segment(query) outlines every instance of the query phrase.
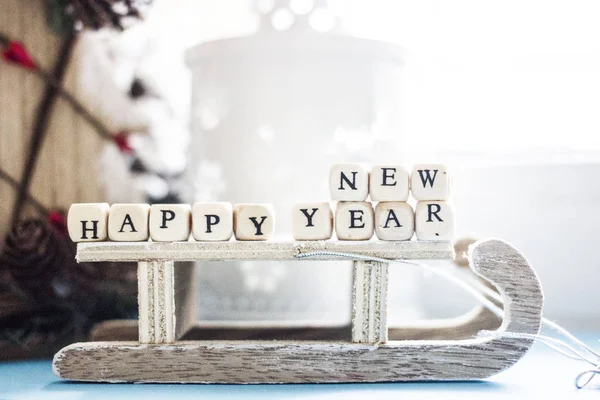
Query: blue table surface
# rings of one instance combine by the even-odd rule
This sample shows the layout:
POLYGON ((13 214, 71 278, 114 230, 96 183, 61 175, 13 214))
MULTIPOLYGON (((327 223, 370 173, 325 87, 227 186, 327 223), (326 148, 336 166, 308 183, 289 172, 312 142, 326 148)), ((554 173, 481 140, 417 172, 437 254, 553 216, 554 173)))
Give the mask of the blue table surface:
MULTIPOLYGON (((99 399, 114 398, 139 399, 170 398, 185 399, 189 398, 206 400, 239 398, 252 399, 289 398, 350 399, 398 399, 407 395, 419 395, 420 399, 481 399, 482 395, 498 398, 513 398, 600 399, 600 377, 596 377, 587 388, 578 391, 573 384, 575 376, 584 369, 588 369, 586 364, 565 358, 538 343, 521 361, 511 368, 485 381, 462 382, 420 383, 270 385, 124 384, 99 384, 70 382, 59 379, 53 374, 50 360, 36 361, 0 362, 0 399, 99 399)), ((599 346, 600 333, 577 335, 596 350, 599 346)))

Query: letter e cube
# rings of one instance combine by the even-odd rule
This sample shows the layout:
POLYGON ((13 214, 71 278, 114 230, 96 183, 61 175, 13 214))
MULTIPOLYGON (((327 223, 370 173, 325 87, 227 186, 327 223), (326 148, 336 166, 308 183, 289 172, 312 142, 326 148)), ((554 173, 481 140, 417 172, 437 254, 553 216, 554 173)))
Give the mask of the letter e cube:
POLYGON ((410 178, 407 170, 400 165, 376 165, 371 170, 369 180, 370 187, 369 192, 372 201, 381 202, 403 202, 407 200, 409 196, 409 186, 410 178))
POLYGON ((374 230, 374 213, 371 203, 367 202, 338 202, 335 214, 335 229, 338 240, 368 240, 373 236, 374 230))

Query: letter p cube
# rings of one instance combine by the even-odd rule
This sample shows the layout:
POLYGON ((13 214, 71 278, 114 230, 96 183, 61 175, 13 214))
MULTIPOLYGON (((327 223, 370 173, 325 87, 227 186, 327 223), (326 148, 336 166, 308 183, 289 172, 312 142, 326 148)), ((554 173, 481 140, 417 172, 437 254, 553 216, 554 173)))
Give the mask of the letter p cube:
POLYGON ((226 241, 230 239, 233 233, 233 208, 230 202, 198 202, 193 205, 192 216, 193 236, 198 241, 226 241))
POLYGON ((189 239, 191 227, 191 206, 187 204, 156 204, 151 206, 150 213, 149 224, 150 236, 153 241, 167 242, 180 241, 186 241, 189 239))

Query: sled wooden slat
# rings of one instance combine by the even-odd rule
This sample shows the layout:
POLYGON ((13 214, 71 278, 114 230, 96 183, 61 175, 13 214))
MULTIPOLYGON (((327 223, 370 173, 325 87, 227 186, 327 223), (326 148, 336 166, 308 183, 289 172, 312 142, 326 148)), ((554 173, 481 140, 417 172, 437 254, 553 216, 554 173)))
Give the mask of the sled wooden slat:
MULTIPOLYGON (((78 244, 77 258, 78 262, 123 261, 192 261, 211 260, 215 261, 248 260, 276 261, 297 260, 297 254, 317 251, 338 252, 346 252, 375 257, 390 259, 413 260, 454 260, 454 250, 451 241, 411 241, 401 242, 379 241, 328 241, 286 242, 282 241, 248 242, 238 241, 216 242, 202 242, 188 241, 167 243, 159 242, 105 242, 83 243, 78 244)), ((330 256, 313 257, 309 260, 340 260, 339 258, 330 256)))
MULTIPOLYGON (((542 289, 535 272, 526 259, 515 248, 500 240, 490 239, 475 243, 469 250, 470 267, 477 274, 495 285, 502 297, 505 313, 502 325, 489 336, 468 339, 387 341, 386 302, 388 263, 354 261, 352 341, 327 340, 283 341, 230 340, 172 341, 161 331, 162 317, 154 311, 154 340, 131 342, 104 342, 76 343, 66 347, 55 355, 53 365, 55 373, 60 377, 73 380, 99 382, 256 383, 372 382, 460 380, 485 379, 513 366, 531 347, 533 339, 512 337, 505 332, 537 334, 540 328, 543 303, 542 289)), ((322 251, 338 251, 394 259, 447 259, 454 254, 449 242, 335 242, 222 243, 218 245, 192 242, 165 244, 121 244, 105 243, 79 245, 79 261, 139 261, 150 283, 150 269, 160 275, 163 283, 168 282, 173 260, 208 259, 295 260, 297 252, 322 251), (126 259, 110 254, 111 248, 126 259)), ((153 287, 155 306, 165 307, 164 295, 170 292, 172 281, 158 291, 153 287)), ((473 313, 471 320, 474 326, 479 323, 473 313)), ((145 302, 151 297, 149 288, 145 302)), ((466 328, 468 321, 459 324, 466 328)))

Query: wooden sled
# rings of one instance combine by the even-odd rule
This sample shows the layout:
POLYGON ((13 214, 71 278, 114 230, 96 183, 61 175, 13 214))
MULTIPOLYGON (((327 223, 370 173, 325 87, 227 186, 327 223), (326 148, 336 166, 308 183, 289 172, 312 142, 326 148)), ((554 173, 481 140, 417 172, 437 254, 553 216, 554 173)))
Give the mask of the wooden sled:
MULTIPOLYGON (((504 319, 493 337, 460 339, 422 340, 392 340, 402 334, 387 327, 387 311, 388 263, 354 261, 353 272, 351 332, 349 340, 176 340, 184 330, 175 326, 176 314, 186 330, 191 327, 176 301, 174 261, 215 260, 298 260, 297 254, 315 251, 338 251, 390 259, 417 260, 450 260, 455 257, 451 242, 377 242, 237 242, 119 243, 91 243, 78 245, 78 261, 138 261, 140 318, 139 316, 139 341, 74 343, 55 354, 53 366, 57 376, 70 380, 102 382, 207 383, 309 383, 468 380, 488 378, 514 365, 531 347, 533 339, 508 337, 502 334, 506 331, 537 334, 540 328, 543 296, 538 278, 526 259, 513 247, 497 239, 476 242, 470 249, 470 267, 477 274, 493 283, 502 295, 505 313, 504 319)), ((481 327, 482 310, 476 310, 471 316, 429 328, 436 336, 452 338, 469 327, 481 327)), ((339 260, 331 255, 312 259, 339 260)))

